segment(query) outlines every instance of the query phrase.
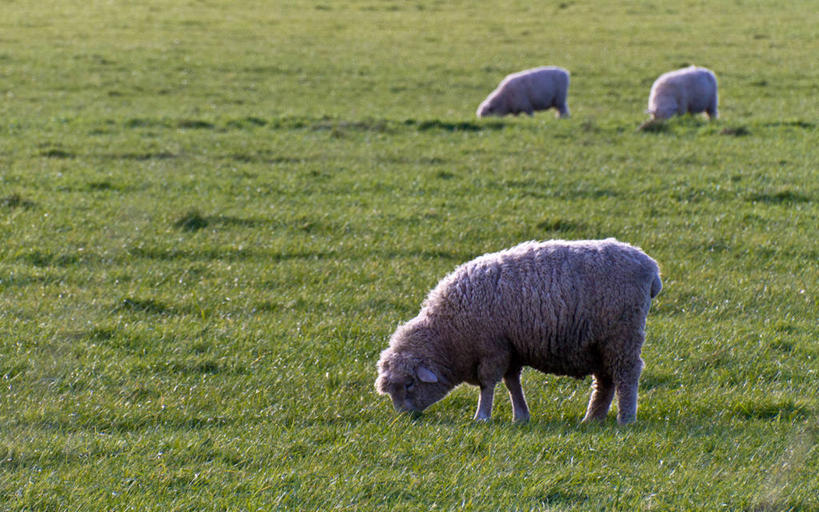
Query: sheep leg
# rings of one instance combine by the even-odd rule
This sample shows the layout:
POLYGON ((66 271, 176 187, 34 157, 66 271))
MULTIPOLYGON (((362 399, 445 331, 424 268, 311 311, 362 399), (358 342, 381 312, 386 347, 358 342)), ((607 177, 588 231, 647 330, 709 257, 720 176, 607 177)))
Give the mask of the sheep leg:
POLYGON ((529 421, 530 415, 520 381, 521 367, 517 367, 509 371, 503 378, 504 383, 507 387, 513 408, 513 418, 515 422, 521 423, 525 423, 529 421))
POLYGON ((604 375, 594 374, 593 389, 588 405, 586 414, 582 421, 585 423, 593 421, 604 421, 610 408, 611 403, 613 399, 615 388, 612 379, 604 375))
POLYGON ((643 365, 642 359, 638 358, 636 362, 629 367, 625 368, 618 372, 614 379, 614 383, 618 401, 618 411, 617 420, 620 425, 631 423, 636 420, 638 384, 643 365))
POLYGON ((480 384, 480 394, 477 411, 474 417, 474 421, 490 421, 493 402, 495 384, 494 383, 490 385, 480 384))
POLYGON ((495 386, 501 379, 503 375, 504 369, 508 368, 510 364, 508 353, 500 351, 492 354, 487 354, 482 357, 477 369, 477 382, 480 387, 480 396, 476 413, 474 419, 477 421, 488 421, 491 417, 495 386))
POLYGON ((709 118, 709 120, 714 120, 718 118, 718 114, 717 103, 716 98, 709 106, 706 110, 706 112, 709 118))
POLYGON ((558 105, 557 106, 557 117, 562 118, 566 118, 570 117, 570 112, 567 103, 564 101, 558 105))

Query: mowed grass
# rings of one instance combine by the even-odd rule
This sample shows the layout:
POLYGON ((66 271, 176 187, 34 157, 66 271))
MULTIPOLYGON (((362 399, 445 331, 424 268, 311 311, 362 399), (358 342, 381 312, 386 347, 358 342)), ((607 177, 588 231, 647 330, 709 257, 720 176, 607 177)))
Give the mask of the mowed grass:
POLYGON ((818 2, 519 2, 362 1, 318 2, 65 2, 49 5, 28 1, 5 2, 0 13, 0 510, 819 510, 818 370, 819 72, 816 62, 818 2), (637 424, 580 425, 591 381, 523 372, 533 421, 513 426, 509 401, 500 392, 490 424, 472 423, 477 391, 464 385, 416 420, 398 415, 374 390, 375 363, 395 326, 415 315, 427 291, 448 271, 473 257, 531 239, 613 237, 640 246, 660 263, 665 286, 649 313, 637 424), (475 107, 505 74, 545 63, 571 69, 570 120, 543 113, 531 118, 475 120, 475 107), (643 120, 649 86, 661 72, 692 63, 712 67, 720 80, 720 121, 683 117, 651 132, 634 132, 643 120))

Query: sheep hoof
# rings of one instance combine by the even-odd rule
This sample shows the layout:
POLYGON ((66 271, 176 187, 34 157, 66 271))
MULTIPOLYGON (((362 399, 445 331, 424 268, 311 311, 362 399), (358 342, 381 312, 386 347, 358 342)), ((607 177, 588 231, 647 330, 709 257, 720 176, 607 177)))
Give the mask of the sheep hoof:
POLYGON ((530 419, 530 415, 528 414, 522 414, 518 415, 515 415, 513 419, 514 423, 520 424, 524 424, 528 423, 530 419))

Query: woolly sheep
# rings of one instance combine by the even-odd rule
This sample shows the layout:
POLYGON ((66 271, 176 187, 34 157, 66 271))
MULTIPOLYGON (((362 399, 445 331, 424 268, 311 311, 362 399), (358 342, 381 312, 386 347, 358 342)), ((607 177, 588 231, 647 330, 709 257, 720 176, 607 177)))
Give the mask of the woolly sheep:
POLYGON ((456 268, 430 292, 417 316, 396 329, 387 348, 381 353, 375 386, 379 394, 389 394, 397 411, 420 413, 463 381, 481 388, 475 420, 490 420, 495 386, 502 378, 509 392, 515 422, 527 422, 529 413, 520 382, 521 368, 527 365, 543 372, 580 378, 593 374, 593 389, 583 422, 605 420, 616 390, 618 398, 618 423, 632 423, 636 417, 638 380, 643 367, 641 355, 646 317, 652 299, 663 288, 656 262, 639 249, 611 238, 605 240, 528 242, 500 252, 483 255, 456 268))
POLYGON ((710 119, 716 119, 718 115, 717 105, 718 101, 716 76, 710 69, 692 66, 662 74, 653 84, 650 91, 647 112, 653 117, 646 124, 667 119, 675 115, 694 114, 705 111, 710 119))
POLYGON ((559 117, 568 117, 570 114, 567 102, 567 98, 570 79, 568 70, 557 67, 540 67, 508 75, 502 80, 498 86, 479 106, 476 113, 479 118, 490 116, 504 116, 510 114, 518 115, 521 111, 531 116, 535 111, 546 110, 553 107, 557 109, 559 117))

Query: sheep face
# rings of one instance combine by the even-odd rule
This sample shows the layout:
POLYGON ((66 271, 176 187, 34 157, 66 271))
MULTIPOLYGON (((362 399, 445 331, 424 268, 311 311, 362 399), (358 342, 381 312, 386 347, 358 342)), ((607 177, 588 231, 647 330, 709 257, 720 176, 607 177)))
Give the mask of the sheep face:
POLYGON ((378 364, 379 374, 375 386, 379 394, 388 394, 392 400, 395 409, 400 412, 412 412, 419 413, 445 396, 451 387, 431 368, 410 356, 399 354, 387 349, 383 354, 378 364))
POLYGON ((477 111, 477 117, 481 118, 485 117, 494 116, 502 116, 504 113, 500 111, 496 102, 494 98, 490 98, 481 103, 477 111))

